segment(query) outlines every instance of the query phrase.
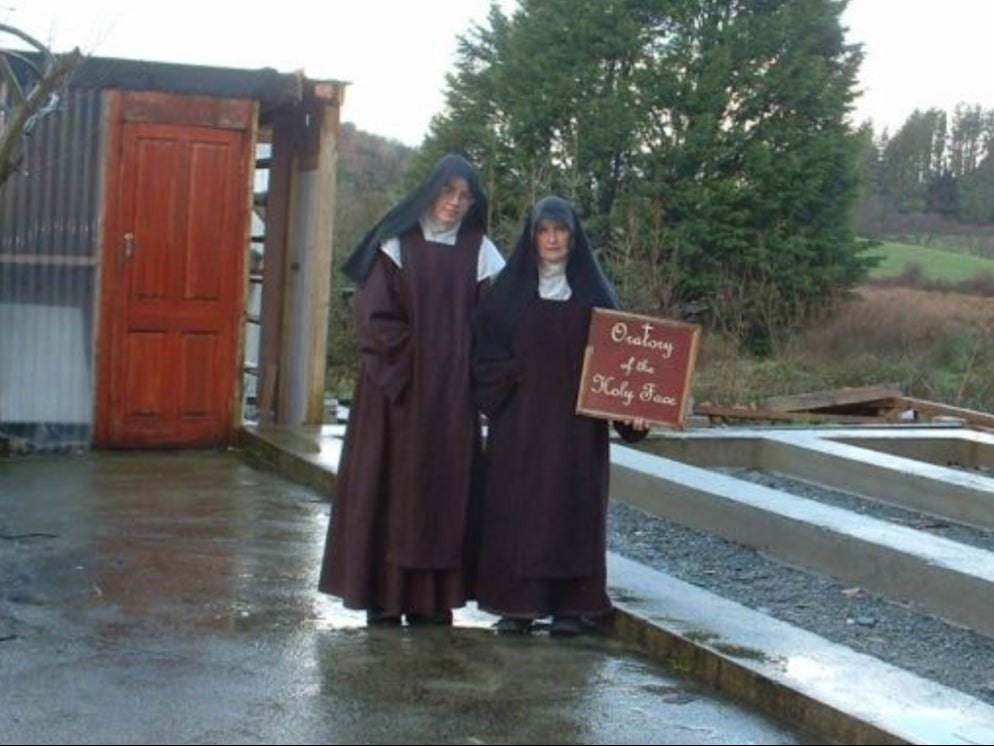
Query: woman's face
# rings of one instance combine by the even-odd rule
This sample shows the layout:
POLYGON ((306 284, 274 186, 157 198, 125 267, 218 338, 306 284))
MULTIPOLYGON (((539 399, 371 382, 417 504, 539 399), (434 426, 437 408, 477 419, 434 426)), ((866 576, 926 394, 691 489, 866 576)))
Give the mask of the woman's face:
POLYGON ((450 227, 459 223, 473 205, 474 199, 466 178, 457 177, 448 182, 441 190, 432 203, 431 208, 431 216, 438 222, 450 227))
POLYGON ((541 219, 538 223, 535 230, 536 244, 539 257, 542 261, 549 262, 561 261, 567 257, 570 247, 571 232, 566 226, 557 221, 549 219, 541 219))

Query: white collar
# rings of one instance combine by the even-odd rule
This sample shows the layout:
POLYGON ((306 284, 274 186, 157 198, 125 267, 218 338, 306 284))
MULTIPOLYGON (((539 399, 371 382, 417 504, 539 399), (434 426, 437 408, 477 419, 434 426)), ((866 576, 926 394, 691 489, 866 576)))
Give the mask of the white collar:
POLYGON ((566 273, 567 257, 559 261, 549 262, 539 259, 538 268, 539 283, 538 288, 540 299, 566 301, 572 296, 566 273))
POLYGON ((459 228, 461 223, 459 221, 453 225, 442 223, 434 219, 429 215, 425 215, 419 221, 423 235, 426 241, 451 245, 455 245, 457 240, 459 228))

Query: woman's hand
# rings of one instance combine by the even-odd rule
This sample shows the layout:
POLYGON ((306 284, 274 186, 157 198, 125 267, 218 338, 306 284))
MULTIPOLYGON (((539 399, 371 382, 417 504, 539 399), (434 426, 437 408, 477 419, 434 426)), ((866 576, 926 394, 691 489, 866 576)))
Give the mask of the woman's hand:
POLYGON ((651 424, 645 418, 637 417, 630 420, 625 420, 624 424, 637 431, 646 432, 651 429, 651 424))

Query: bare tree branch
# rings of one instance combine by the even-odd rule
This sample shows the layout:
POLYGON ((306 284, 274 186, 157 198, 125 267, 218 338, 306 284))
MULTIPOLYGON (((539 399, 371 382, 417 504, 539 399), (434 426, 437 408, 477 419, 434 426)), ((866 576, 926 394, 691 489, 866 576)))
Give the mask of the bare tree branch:
POLYGON ((18 170, 20 162, 19 147, 32 131, 38 120, 56 109, 59 101, 59 93, 84 57, 77 47, 67 54, 54 54, 44 45, 21 30, 4 24, 0 24, 0 34, 7 34, 23 41, 36 50, 41 59, 41 64, 37 64, 31 57, 15 50, 0 49, 0 92, 6 91, 7 106, 0 115, 0 187, 18 170), (11 62, 13 58, 30 71, 27 80, 20 80, 11 62))

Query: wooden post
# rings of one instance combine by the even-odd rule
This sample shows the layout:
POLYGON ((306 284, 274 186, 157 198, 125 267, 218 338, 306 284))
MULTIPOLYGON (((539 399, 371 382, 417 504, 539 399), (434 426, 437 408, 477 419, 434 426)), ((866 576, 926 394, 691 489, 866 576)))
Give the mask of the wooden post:
POLYGON ((307 385, 306 424, 321 424, 324 419, 324 400, 327 365, 327 335, 333 255, 333 234, 335 206, 339 109, 336 103, 332 105, 324 105, 318 114, 320 121, 316 168, 317 174, 316 217, 311 244, 313 252, 309 312, 311 321, 309 325, 311 358, 307 385))

